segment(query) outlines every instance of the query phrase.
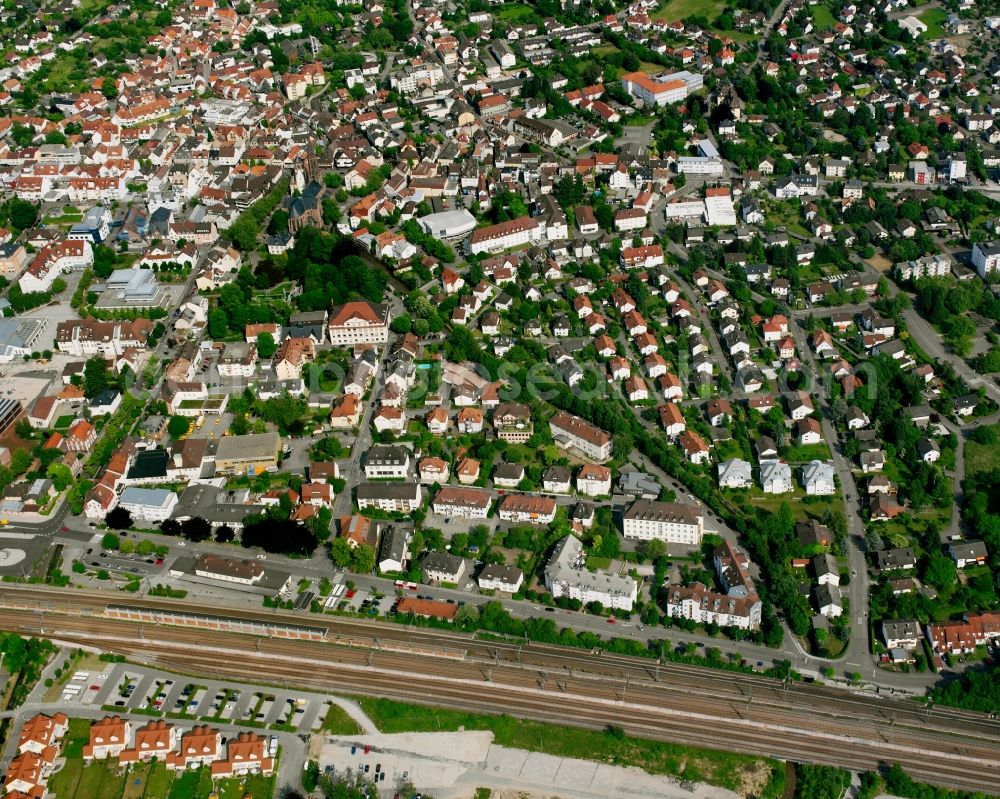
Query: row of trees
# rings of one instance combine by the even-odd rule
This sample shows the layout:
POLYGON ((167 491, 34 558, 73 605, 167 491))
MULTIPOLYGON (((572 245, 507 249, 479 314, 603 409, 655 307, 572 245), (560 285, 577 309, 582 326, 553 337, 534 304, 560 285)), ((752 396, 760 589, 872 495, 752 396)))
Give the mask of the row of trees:
POLYGON ((244 252, 248 252, 256 249, 259 235, 264 223, 282 200, 288 190, 289 182, 285 180, 278 183, 265 195, 244 212, 224 233, 224 237, 237 249, 244 252))

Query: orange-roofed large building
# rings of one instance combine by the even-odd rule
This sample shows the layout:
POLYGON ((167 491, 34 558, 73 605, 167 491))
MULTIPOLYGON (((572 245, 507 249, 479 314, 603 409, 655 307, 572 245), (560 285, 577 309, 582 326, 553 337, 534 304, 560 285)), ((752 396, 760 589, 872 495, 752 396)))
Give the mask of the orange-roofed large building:
POLYGON ((328 332, 331 343, 335 346, 351 346, 359 344, 385 344, 388 340, 388 305, 376 304, 366 301, 353 301, 336 307, 332 310, 328 324, 328 332))
POLYGON ((171 754, 166 760, 166 765, 170 768, 194 768, 212 763, 222 755, 222 740, 220 731, 205 725, 197 725, 181 735, 179 750, 171 754))
POLYGON ((117 716, 103 718, 91 725, 89 742, 83 748, 83 757, 86 762, 95 759, 106 759, 110 757, 117 757, 127 748, 131 730, 131 723, 117 716))
POLYGON ((648 105, 664 106, 668 104, 681 102, 688 96, 688 86, 683 80, 669 78, 665 80, 655 80, 642 71, 623 74, 621 78, 622 85, 626 92, 648 105))
POLYGON ((212 777, 225 777, 239 774, 254 773, 270 774, 273 770, 274 760, 267 756, 266 740, 254 732, 243 732, 228 741, 226 745, 226 757, 211 763, 212 777))
POLYGON ((27 720, 20 733, 18 749, 18 753, 33 752, 40 755, 47 747, 54 746, 64 736, 68 728, 68 720, 66 714, 58 713, 51 716, 44 714, 39 714, 27 720))
POLYGON ((9 765, 4 781, 4 790, 8 795, 12 792, 20 792, 37 799, 41 799, 45 794, 45 783, 52 769, 52 762, 33 752, 26 752, 15 757, 9 765))
POLYGON ((84 419, 80 419, 71 426, 67 432, 64 441, 64 446, 69 451, 87 453, 95 442, 97 437, 96 430, 90 422, 84 419))
POLYGON ((175 748, 177 740, 177 728, 158 718, 135 730, 133 745, 119 753, 119 763, 130 763, 138 761, 147 761, 153 758, 164 759, 175 748))

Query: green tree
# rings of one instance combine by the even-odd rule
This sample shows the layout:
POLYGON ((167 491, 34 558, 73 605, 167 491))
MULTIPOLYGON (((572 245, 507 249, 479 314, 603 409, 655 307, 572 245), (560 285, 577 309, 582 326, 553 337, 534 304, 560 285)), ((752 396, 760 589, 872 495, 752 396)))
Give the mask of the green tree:
POLYGON ((19 231, 24 230, 34 225, 38 217, 38 207, 31 203, 19 198, 12 198, 7 205, 7 215, 11 226, 19 231))
POLYGON ((269 221, 268 228, 268 233, 272 235, 288 231, 288 222, 289 216, 286 211, 279 209, 274 211, 269 221))
POLYGON ((227 334, 228 328, 228 317, 225 311, 220 308, 215 308, 208 314, 208 327, 209 335, 214 339, 222 338, 227 334))
POLYGON ((272 334, 266 331, 261 333, 257 337, 257 353, 262 358, 270 358, 276 353, 276 346, 274 338, 272 334))
POLYGON ((190 429, 190 420, 186 417, 178 415, 173 415, 169 421, 168 426, 168 432, 172 439, 176 440, 187 434, 190 429))
POLYGON ((98 355, 89 359, 86 363, 84 369, 84 393, 87 398, 93 398, 108 389, 110 381, 109 371, 106 364, 105 360, 98 355))
POLYGON ((93 249, 94 261, 93 270, 95 275, 100 278, 105 279, 109 277, 114 270, 117 259, 115 252, 109 247, 102 245, 98 245, 93 249))
POLYGON ((376 556, 374 549, 370 546, 366 544, 361 544, 354 548, 351 562, 352 570, 360 574, 368 574, 374 571, 375 566, 376 556))
POLYGON ((338 537, 331 541, 329 551, 331 559, 335 565, 341 568, 350 568, 352 561, 352 553, 349 541, 345 538, 338 537))
POLYGON ((68 466, 57 463, 51 463, 46 472, 47 477, 52 480, 57 491, 62 491, 72 484, 74 478, 68 466))
POLYGON ((132 527, 133 521, 130 513, 125 507, 117 506, 108 513, 106 517, 106 524, 112 529, 124 530, 132 527))

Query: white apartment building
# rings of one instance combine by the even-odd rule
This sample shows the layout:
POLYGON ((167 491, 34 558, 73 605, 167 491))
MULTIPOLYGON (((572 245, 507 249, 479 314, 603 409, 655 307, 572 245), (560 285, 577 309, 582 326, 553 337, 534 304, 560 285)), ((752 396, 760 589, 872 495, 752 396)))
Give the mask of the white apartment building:
POLYGON ((712 158, 700 156, 682 156, 677 159, 676 165, 677 169, 680 174, 719 176, 723 174, 723 164, 720 158, 712 158))
POLYGON ((409 475, 411 463, 410 452, 405 447, 388 445, 375 445, 367 452, 364 459, 364 472, 367 479, 405 479, 409 475))
POLYGON ((433 88, 444 79, 444 73, 442 67, 433 63, 425 63, 417 65, 411 65, 390 76, 390 86, 403 94, 413 94, 427 87, 433 88))
POLYGON ((588 496, 600 496, 611 495, 611 471, 607 467, 591 464, 587 464, 581 468, 576 477, 576 488, 579 493, 588 496))
POLYGON ((148 489, 129 486, 122 492, 117 506, 128 510, 133 520, 157 523, 161 522, 170 517, 178 502, 178 496, 175 492, 164 489, 148 489))
POLYGON ((696 546, 700 544, 704 531, 704 520, 702 515, 689 506, 673 503, 645 500, 640 499, 633 503, 625 513, 623 519, 623 533, 626 538, 645 540, 657 539, 670 543, 696 546))
POLYGON ((732 596, 711 591, 699 582, 687 587, 670 585, 668 589, 668 600, 666 608, 669 615, 675 618, 686 618, 701 624, 715 623, 722 627, 734 627, 742 629, 754 629, 760 626, 762 607, 761 600, 754 594, 744 597, 732 596))
POLYGON ((145 319, 137 319, 131 322, 103 322, 88 319, 61 322, 57 325, 55 341, 58 349, 75 357, 90 357, 96 355, 101 355, 106 358, 119 357, 129 347, 145 351, 149 334, 153 327, 153 323, 145 319))
POLYGON ((39 251, 19 279, 18 284, 24 293, 49 291, 57 278, 63 273, 85 268, 93 262, 93 252, 89 241, 67 239, 57 244, 46 247, 39 251))
POLYGON ((915 280, 925 277, 942 277, 951 274, 952 261, 947 255, 933 254, 914 260, 900 263, 896 265, 896 272, 898 277, 903 280, 915 280))
POLYGON ((469 251, 474 254, 486 252, 499 252, 508 249, 541 242, 544 234, 544 229, 535 218, 525 216, 474 230, 468 241, 469 251))
POLYGON ((453 486, 443 486, 435 496, 432 505, 433 512, 439 515, 470 519, 487 519, 492 501, 492 494, 485 490, 471 487, 453 486))
POLYGON ((353 346, 357 344, 383 344, 387 342, 389 329, 387 305, 371 303, 367 301, 355 301, 333 308, 328 324, 328 333, 331 343, 335 346, 353 346))
POLYGON ((1000 270, 1000 240, 985 242, 978 242, 974 243, 972 254, 972 262, 980 276, 983 277, 987 275, 1000 270))
POLYGON ((648 105, 660 106, 682 102, 688 95, 688 84, 683 80, 675 78, 659 81, 642 72, 633 72, 622 75, 621 80, 622 86, 629 94, 648 105))
POLYGON ((549 524, 554 521, 557 505, 556 500, 551 497, 532 495, 506 495, 499 505, 499 518, 503 520, 516 523, 549 524))
POLYGON ((569 535, 559 543, 544 570, 544 584, 554 598, 565 596, 585 603, 599 602, 606 608, 631 611, 637 596, 637 584, 632 578, 603 572, 593 572, 585 568, 586 557, 581 542, 575 536, 569 535))
POLYGON ((356 498, 359 509, 363 510, 372 507, 389 512, 412 513, 420 507, 422 495, 421 488, 418 483, 374 483, 366 482, 358 485, 356 492, 356 498))
POLYGON ((511 594, 517 593, 523 585, 524 576, 521 570, 513 566, 498 564, 489 564, 482 571, 477 580, 480 589, 496 591, 511 594))
POLYGON ((564 411, 559 411, 549 419, 550 432, 557 444, 566 449, 575 449, 590 459, 600 462, 610 459, 612 452, 613 440, 611 435, 580 418, 564 411))

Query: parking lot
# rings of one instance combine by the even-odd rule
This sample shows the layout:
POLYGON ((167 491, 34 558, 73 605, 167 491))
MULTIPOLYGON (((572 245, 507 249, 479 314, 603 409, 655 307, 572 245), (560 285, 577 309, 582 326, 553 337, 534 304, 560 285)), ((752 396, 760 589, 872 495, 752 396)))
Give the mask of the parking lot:
POLYGON ((104 569, 110 572, 129 573, 150 576, 155 576, 164 572, 166 568, 164 558, 154 556, 124 555, 102 548, 99 542, 86 548, 81 558, 87 567, 97 569, 104 569))
POLYGON ((235 724, 250 723, 289 732, 309 733, 320 729, 330 708, 330 701, 323 696, 295 691, 253 687, 222 681, 185 678, 137 666, 116 664, 98 678, 94 676, 79 701, 123 712, 133 712, 175 714, 211 723, 235 724))

